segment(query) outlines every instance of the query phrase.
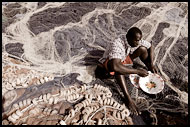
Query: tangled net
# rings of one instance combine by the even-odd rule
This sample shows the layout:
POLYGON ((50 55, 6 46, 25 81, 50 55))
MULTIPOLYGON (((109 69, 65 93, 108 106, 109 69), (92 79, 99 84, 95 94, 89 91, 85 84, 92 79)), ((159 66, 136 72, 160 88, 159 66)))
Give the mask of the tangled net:
POLYGON ((43 125, 120 125, 132 125, 133 123, 129 110, 125 106, 120 104, 112 96, 110 89, 99 84, 89 85, 83 85, 75 84, 71 86, 67 87, 62 83, 57 89, 53 89, 49 87, 50 90, 45 90, 41 92, 39 89, 43 89, 42 84, 47 87, 49 86, 45 83, 51 83, 54 79, 54 74, 43 73, 33 70, 22 67, 11 65, 10 63, 16 63, 20 65, 25 65, 26 63, 11 58, 4 54, 3 56, 4 60, 3 65, 3 85, 2 94, 4 98, 3 108, 4 110, 3 114, 4 116, 2 123, 4 125, 38 125, 36 124, 43 125), (9 66, 5 63, 9 61, 9 66), (35 93, 36 90, 39 93, 35 93), (30 94, 33 92, 35 94, 30 94), (30 87, 30 91, 28 90, 30 87))
POLYGON ((43 125, 47 124, 48 125, 78 125, 112 125, 116 124, 129 125, 133 124, 132 119, 129 117, 130 113, 128 109, 123 105, 119 104, 116 100, 111 97, 112 95, 109 89, 100 85, 95 84, 94 86, 88 86, 84 85, 79 87, 77 86, 72 86, 68 88, 62 89, 56 94, 50 93, 44 94, 38 97, 30 98, 13 104, 11 109, 7 115, 8 116, 7 120, 3 120, 3 123, 7 122, 8 125, 10 121, 13 125, 33 125, 38 124, 43 125), (76 103, 74 102, 79 102, 72 107, 70 103, 76 103), (69 109, 67 114, 64 110, 69 109))

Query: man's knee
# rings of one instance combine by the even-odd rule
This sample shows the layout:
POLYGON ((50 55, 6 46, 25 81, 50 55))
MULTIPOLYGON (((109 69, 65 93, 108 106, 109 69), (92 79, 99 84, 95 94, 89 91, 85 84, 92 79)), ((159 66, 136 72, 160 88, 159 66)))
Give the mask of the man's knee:
POLYGON ((148 52, 146 47, 142 46, 141 46, 137 49, 139 50, 141 55, 140 54, 140 59, 144 61, 145 60, 148 58, 148 52))
POLYGON ((141 46, 137 49, 143 54, 148 54, 147 48, 143 46, 141 46))

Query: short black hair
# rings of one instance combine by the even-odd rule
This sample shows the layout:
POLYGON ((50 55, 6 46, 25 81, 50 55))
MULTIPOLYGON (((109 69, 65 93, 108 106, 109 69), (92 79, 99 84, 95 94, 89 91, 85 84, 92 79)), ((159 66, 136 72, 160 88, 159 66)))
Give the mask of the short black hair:
POLYGON ((136 27, 133 27, 129 29, 126 35, 126 37, 133 37, 131 38, 135 37, 136 33, 140 33, 138 34, 142 35, 142 31, 140 29, 136 27))

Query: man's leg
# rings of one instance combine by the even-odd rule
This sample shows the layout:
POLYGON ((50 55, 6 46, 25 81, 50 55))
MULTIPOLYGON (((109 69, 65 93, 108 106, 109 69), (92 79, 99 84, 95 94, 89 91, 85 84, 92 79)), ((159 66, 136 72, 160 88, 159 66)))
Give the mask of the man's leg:
POLYGON ((111 77, 109 73, 107 71, 103 66, 104 65, 98 64, 96 69, 95 70, 95 77, 101 79, 106 79, 111 77))
POLYGON ((130 57, 132 61, 136 58, 139 57, 140 57, 140 60, 145 64, 149 71, 150 67, 150 55, 149 57, 148 52, 146 48, 147 47, 141 46, 132 53, 134 54, 130 54, 130 57))

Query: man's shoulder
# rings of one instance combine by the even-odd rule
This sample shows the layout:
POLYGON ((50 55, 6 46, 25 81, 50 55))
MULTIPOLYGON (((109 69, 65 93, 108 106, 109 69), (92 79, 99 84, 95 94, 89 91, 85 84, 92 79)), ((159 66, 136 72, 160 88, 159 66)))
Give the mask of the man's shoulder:
POLYGON ((142 39, 141 40, 141 41, 147 43, 151 43, 149 41, 142 39))
POLYGON ((141 43, 144 44, 150 44, 150 42, 146 40, 143 40, 142 38, 141 43))
POLYGON ((119 35, 116 39, 115 37, 115 41, 119 43, 125 43, 126 41, 126 39, 124 35, 119 35))
POLYGON ((145 40, 141 40, 141 45, 146 46, 144 47, 150 48, 151 44, 149 41, 145 40))

